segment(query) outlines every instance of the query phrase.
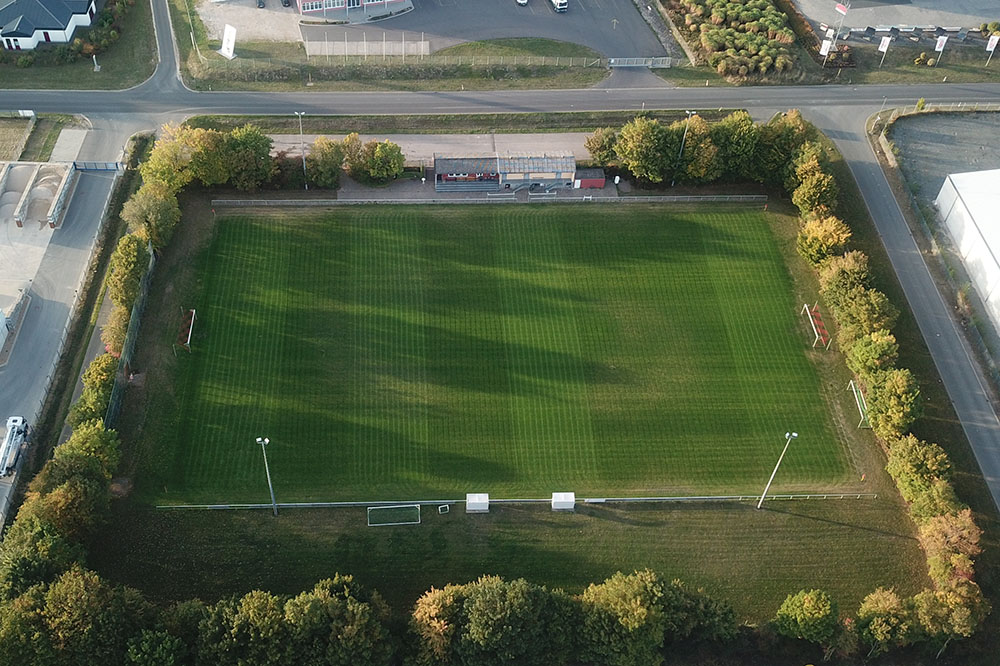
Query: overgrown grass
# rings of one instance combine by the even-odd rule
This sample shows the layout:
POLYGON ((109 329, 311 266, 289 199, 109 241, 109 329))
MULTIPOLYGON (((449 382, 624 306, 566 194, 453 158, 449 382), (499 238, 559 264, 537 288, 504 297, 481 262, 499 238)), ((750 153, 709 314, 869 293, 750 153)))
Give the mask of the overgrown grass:
POLYGON ((21 145, 28 127, 29 122, 27 119, 13 118, 0 118, 0 161, 10 161, 17 160, 21 152, 21 145))
POLYGON ((36 123, 20 157, 22 161, 37 161, 41 162, 48 161, 60 134, 63 128, 75 122, 73 117, 65 114, 41 114, 37 119, 36 123))
POLYGON ((477 56, 516 56, 523 55, 565 57, 584 57, 594 59, 601 59, 601 54, 587 47, 578 44, 542 38, 512 38, 487 40, 464 43, 437 51, 434 55, 477 56))
POLYGON ((138 1, 129 10, 120 39, 108 48, 106 52, 97 56, 102 71, 94 72, 93 60, 86 58, 70 64, 50 65, 35 64, 26 68, 20 68, 12 64, 0 65, 0 86, 7 88, 46 89, 121 89, 136 85, 151 76, 155 68, 156 59, 151 7, 149 2, 138 1))
MULTIPOLYGON (((524 133, 578 131, 592 131, 600 127, 619 127, 639 115, 657 119, 666 125, 686 117, 682 110, 647 110, 640 113, 635 111, 524 113, 504 113, 465 115, 416 114, 412 115, 308 115, 303 117, 303 130, 308 133, 346 134, 351 132, 366 133, 510 133, 524 133)), ((214 115, 190 117, 185 123, 190 126, 227 131, 250 122, 271 134, 295 134, 299 132, 299 124, 296 116, 214 115)), ((730 113, 729 109, 713 109, 698 113, 708 121, 720 119, 730 113)))
POLYGON ((271 436, 272 476, 287 500, 456 497, 476 488, 504 497, 541 497, 564 487, 592 497, 754 491, 769 472, 785 431, 794 423, 804 443, 784 465, 778 487, 813 490, 837 486, 853 476, 806 354, 787 271, 762 212, 668 213, 654 206, 617 209, 613 226, 605 209, 547 206, 530 208, 352 208, 322 217, 278 216, 220 219, 213 247, 201 258, 204 288, 192 300, 200 315, 191 355, 181 357, 179 427, 161 442, 168 464, 158 477, 168 489, 157 496, 171 502, 253 500, 262 468, 259 452, 245 445, 259 435, 271 436))

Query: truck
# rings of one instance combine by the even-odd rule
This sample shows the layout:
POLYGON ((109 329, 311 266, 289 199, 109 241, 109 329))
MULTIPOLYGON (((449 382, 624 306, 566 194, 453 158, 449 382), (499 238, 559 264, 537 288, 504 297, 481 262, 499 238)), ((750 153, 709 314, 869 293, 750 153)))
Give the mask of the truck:
POLYGON ((559 12, 567 12, 568 0, 550 0, 553 7, 554 11, 559 12))
POLYGON ((0 477, 5 477, 13 474, 20 451, 27 435, 28 427, 23 417, 17 416, 10 416, 6 422, 6 431, 0 451, 0 477))

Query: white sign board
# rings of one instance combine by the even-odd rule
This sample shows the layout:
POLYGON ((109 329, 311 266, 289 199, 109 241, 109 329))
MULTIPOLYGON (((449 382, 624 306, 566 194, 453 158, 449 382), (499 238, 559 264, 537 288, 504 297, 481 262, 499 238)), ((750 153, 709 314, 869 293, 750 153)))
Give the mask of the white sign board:
POLYGON ((877 51, 884 53, 888 51, 891 41, 891 37, 887 36, 881 38, 880 44, 877 51))
POLYGON ((843 4, 839 3, 838 3, 835 8, 837 12, 838 13, 842 15, 847 16, 846 15, 848 11, 848 7, 843 4))
POLYGON ((219 51, 220 55, 230 60, 231 60, 235 57, 234 52, 236 34, 236 30, 233 26, 226 24, 224 28, 224 33, 221 47, 219 51))
POLYGON ((822 56, 827 56, 829 52, 832 45, 832 41, 828 39, 824 40, 820 48, 819 53, 822 56))
POLYGON ((834 28, 830 28, 828 29, 827 29, 825 34, 827 39, 832 39, 834 36, 834 28))
POLYGON ((986 50, 991 53, 996 49, 998 42, 1000 42, 1000 35, 994 35, 989 38, 987 45, 986 50))
POLYGON ((943 51, 948 40, 948 36, 942 36, 938 38, 935 47, 935 52, 943 52, 943 51))

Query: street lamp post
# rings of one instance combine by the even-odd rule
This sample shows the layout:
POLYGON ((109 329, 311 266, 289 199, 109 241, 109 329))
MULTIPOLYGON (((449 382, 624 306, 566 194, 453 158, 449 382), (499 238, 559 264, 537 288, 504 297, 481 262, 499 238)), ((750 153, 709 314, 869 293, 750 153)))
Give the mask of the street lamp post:
POLYGON ((263 438, 259 437, 255 440, 261 447, 263 457, 265 466, 265 471, 270 493, 273 511, 273 516, 278 517, 278 510, 272 483, 269 472, 269 468, 266 455, 266 445, 269 444, 269 438, 263 438))
POLYGON ((300 149, 302 160, 302 164, 304 180, 304 189, 308 191, 308 183, 306 169, 306 161, 304 145, 303 126, 302 118, 305 114, 305 112, 293 112, 298 117, 300 128, 300 149))
MULTIPOLYGON (((694 111, 684 111, 687 115, 687 119, 682 137, 682 140, 678 157, 678 164, 682 164, 683 152, 691 116, 697 113, 694 111)), ((675 186, 676 180, 676 171, 671 183, 671 187, 675 186)))
POLYGON ((756 507, 757 509, 761 509, 764 500, 773 481, 784 456, 788 449, 791 440, 798 437, 798 433, 794 432, 786 432, 786 442, 782 452, 777 462, 764 490, 756 507))

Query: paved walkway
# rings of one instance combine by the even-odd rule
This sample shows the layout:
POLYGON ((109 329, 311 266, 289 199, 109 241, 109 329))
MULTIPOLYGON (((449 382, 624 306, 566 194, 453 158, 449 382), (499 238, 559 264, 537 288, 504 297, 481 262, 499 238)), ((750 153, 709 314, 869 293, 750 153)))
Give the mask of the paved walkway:
POLYGON ((50 162, 70 162, 76 160, 86 139, 89 131, 85 129, 80 129, 64 128, 60 133, 49 159, 50 162))

